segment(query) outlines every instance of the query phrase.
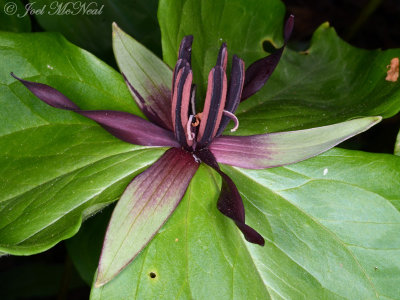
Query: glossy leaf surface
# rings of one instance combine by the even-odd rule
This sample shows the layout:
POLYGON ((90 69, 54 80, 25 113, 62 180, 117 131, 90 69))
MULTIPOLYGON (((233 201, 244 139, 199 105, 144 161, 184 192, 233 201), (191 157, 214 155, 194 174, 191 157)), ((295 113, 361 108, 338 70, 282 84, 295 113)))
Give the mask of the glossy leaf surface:
POLYGON ((187 194, 173 215, 149 245, 119 276, 102 288, 92 290, 91 299, 141 299, 146 297, 165 299, 217 298, 222 299, 265 298, 350 299, 375 299, 379 298, 398 299, 400 272, 400 241, 398 233, 400 229, 400 193, 398 187, 400 183, 400 158, 392 155, 378 154, 368 154, 356 151, 334 149, 326 153, 298 164, 264 170, 248 170, 230 167, 223 168, 236 183, 245 202, 246 220, 266 238, 266 245, 262 247, 245 242, 242 235, 232 222, 218 212, 216 206, 220 181, 216 173, 202 166, 189 186, 187 194))
MULTIPOLYGON (((400 109, 400 91, 397 84, 385 80, 388 65, 393 57, 400 57, 400 49, 369 51, 355 48, 341 40, 328 24, 323 24, 315 32, 308 50, 301 53, 286 48, 280 62, 268 82, 259 92, 240 104, 236 114, 240 122, 239 128, 233 135, 246 135, 311 128, 345 121, 357 117, 381 115, 385 118, 395 115, 400 109)), ((285 10, 282 1, 244 0, 202 1, 193 0, 181 1, 160 0, 159 17, 162 35, 163 56, 170 66, 174 65, 176 58, 180 40, 185 35, 194 34, 192 57, 195 84, 199 84, 198 93, 200 99, 204 99, 207 74, 215 63, 221 43, 227 42, 229 56, 227 64, 230 64, 232 55, 236 54, 244 60, 247 67, 256 60, 268 55, 263 49, 263 41, 269 41, 278 49, 283 43, 283 24, 285 10), (179 16, 171 21, 170 15, 179 16)), ((226 130, 224 134, 233 134, 226 130)), ((228 129, 233 128, 231 123, 228 129)))
POLYGON ((0 104, 2 108, 0 115, 0 252, 22 255, 37 253, 46 250, 59 241, 75 234, 78 230, 83 219, 117 199, 131 179, 150 165, 163 153, 166 149, 150 149, 129 144, 115 138, 94 122, 72 112, 59 110, 48 106, 34 96, 19 82, 10 76, 11 71, 31 81, 43 82, 56 88, 84 109, 109 109, 126 111, 140 115, 140 112, 127 90, 122 77, 115 71, 88 53, 72 45, 58 34, 14 34, 5 32, 0 34, 0 104))

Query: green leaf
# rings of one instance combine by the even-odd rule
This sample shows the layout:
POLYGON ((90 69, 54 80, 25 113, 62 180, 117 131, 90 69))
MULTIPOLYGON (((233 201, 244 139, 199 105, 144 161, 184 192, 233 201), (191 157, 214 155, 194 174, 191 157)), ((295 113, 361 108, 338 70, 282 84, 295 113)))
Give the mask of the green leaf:
POLYGON ((371 299, 384 298, 399 299, 400 289, 397 283, 400 279, 400 202, 400 158, 392 155, 372 154, 348 150, 334 149, 317 157, 293 165, 265 170, 248 170, 231 167, 222 167, 237 184, 245 203, 247 223, 261 233, 267 239, 264 247, 247 243, 232 221, 220 214, 216 207, 219 179, 215 172, 202 166, 193 179, 183 200, 170 219, 149 245, 119 276, 101 288, 92 288, 91 299, 139 299, 146 298, 169 299, 233 299, 262 299, 273 298, 296 299, 371 299))
MULTIPOLYGON (((287 48, 277 68, 265 86, 255 95, 241 103, 236 114, 241 124, 235 135, 242 135, 310 128, 341 122, 355 117, 381 115, 385 118, 392 116, 400 110, 400 90, 396 83, 385 81, 387 66, 392 58, 400 56, 400 49, 368 51, 355 48, 342 41, 327 24, 322 24, 314 34, 310 48, 301 54, 287 48)), ((163 56, 170 67, 175 63, 180 40, 185 34, 193 34, 194 38, 192 55, 195 83, 200 85, 200 96, 204 95, 207 74, 215 63, 221 43, 226 41, 229 54, 236 54, 243 59, 248 67, 254 60, 267 56, 262 47, 263 41, 269 41, 278 48, 282 45, 282 30, 284 18, 284 8, 281 1, 244 0, 202 1, 193 0, 181 1, 160 0, 159 17, 162 35, 163 56), (170 15, 180 16, 175 20, 171 20, 170 15)))
POLYGON ((69 256, 73 262, 75 267, 86 284, 90 286, 97 268, 100 256, 102 246, 107 226, 110 220, 112 212, 115 206, 114 205, 110 205, 103 210, 85 221, 77 234, 73 237, 65 241, 69 256))
POLYGON ((55 2, 51 0, 30 0, 33 9, 42 9, 45 5, 44 12, 45 13, 34 15, 42 27, 47 31, 55 31, 60 32, 69 40, 75 44, 95 54, 108 61, 113 61, 111 37, 111 24, 115 21, 130 34, 134 36, 153 51, 160 55, 160 30, 157 21, 156 16, 158 0, 115 0, 111 2, 106 0, 76 1, 63 0, 55 2), (73 12, 68 15, 68 11, 73 12))
POLYGON ((46 250, 58 242, 74 235, 78 230, 83 219, 117 199, 132 178, 153 163, 166 149, 160 148, 146 148, 125 143, 115 138, 94 122, 72 112, 60 110, 50 107, 35 97, 22 85, 9 75, 11 71, 23 78, 47 84, 56 88, 84 109, 104 109, 119 110, 141 114, 130 95, 121 76, 116 72, 90 54, 69 43, 58 34, 24 34, 0 33, 0 125, 0 252, 22 255, 37 253, 46 250))
POLYGON ((29 16, 26 12, 24 6, 20 0, 0 0, 0 31, 23 32, 31 32, 31 24, 29 16))
POLYGON ((400 156, 400 130, 397 136, 395 147, 394 152, 394 154, 400 156))

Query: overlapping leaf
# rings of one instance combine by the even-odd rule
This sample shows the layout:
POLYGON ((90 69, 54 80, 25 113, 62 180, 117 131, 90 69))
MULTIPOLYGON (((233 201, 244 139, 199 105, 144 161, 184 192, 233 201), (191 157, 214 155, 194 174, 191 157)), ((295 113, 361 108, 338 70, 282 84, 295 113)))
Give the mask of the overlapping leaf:
POLYGON ((257 298, 356 299, 399 298, 400 262, 400 189, 400 157, 382 154, 368 154, 356 151, 334 149, 322 155, 294 165, 264 170, 248 170, 230 167, 223 167, 237 184, 245 202, 247 221, 266 237, 266 245, 262 247, 246 243, 232 222, 221 216, 216 207, 219 179, 217 174, 204 167, 200 168, 189 187, 187 194, 172 217, 149 245, 132 264, 110 283, 99 289, 93 288, 91 299, 138 299, 147 298, 172 299, 210 298, 227 299, 257 298))
POLYGON ((61 33, 69 40, 75 44, 95 54, 108 61, 113 61, 111 34, 111 23, 116 22, 128 32, 142 41, 142 43, 160 55, 160 32, 156 17, 158 0, 137 0, 133 1, 125 0, 115 0, 111 2, 105 0, 83 1, 74 1, 64 0, 60 1, 44 0, 32 0, 30 3, 33 9, 40 9, 44 7, 44 13, 34 15, 42 27, 47 31, 56 31, 61 33))
POLYGON ((131 179, 159 157, 166 149, 149 149, 132 145, 116 139, 95 123, 72 112, 61 111, 48 106, 36 98, 23 86, 8 74, 12 71, 19 76, 31 80, 46 83, 58 89, 84 109, 106 109, 121 110, 141 114, 130 95, 121 76, 116 72, 93 56, 67 42, 61 36, 54 34, 23 34, 1 33, 0 40, 0 104, 2 108, 0 119, 0 252, 24 255, 40 252, 47 249, 59 241, 75 234, 79 228, 82 220, 118 198, 131 179))
POLYGON ((1 18, 0 19, 0 31, 23 32, 27 32, 31 31, 31 22, 29 16, 24 7, 23 3, 19 0, 0 0, 0 9, 1 7, 0 14, 1 18))
MULTIPOLYGON (((388 118, 400 110, 400 91, 396 83, 385 81, 387 66, 392 58, 400 56, 400 50, 368 51, 355 48, 342 41, 328 24, 323 24, 314 34, 310 48, 302 54, 286 49, 278 66, 265 86, 256 94, 241 104, 237 112, 241 127, 234 134, 241 135, 309 128, 341 122, 355 117, 380 115, 388 118)), ((171 67, 175 62, 180 39, 186 34, 194 34, 193 57, 194 82, 201 84, 198 90, 204 94, 207 73, 215 62, 220 44, 226 41, 230 55, 235 54, 243 58, 247 66, 257 59, 267 55, 262 48, 263 41, 270 41, 278 47, 282 45, 282 35, 284 16, 284 8, 280 0, 263 1, 259 0, 200 1, 194 0, 176 1, 160 0, 159 17, 161 26, 163 54, 166 61, 171 67), (170 15, 180 16, 177 20, 171 20, 170 15)))

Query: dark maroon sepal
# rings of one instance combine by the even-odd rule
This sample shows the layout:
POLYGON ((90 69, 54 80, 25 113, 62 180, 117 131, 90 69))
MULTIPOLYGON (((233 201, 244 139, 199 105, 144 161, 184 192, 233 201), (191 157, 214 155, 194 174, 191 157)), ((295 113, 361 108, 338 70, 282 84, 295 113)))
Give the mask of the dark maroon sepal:
POLYGON ((239 192, 236 186, 230 177, 221 170, 213 154, 208 149, 204 149, 196 152, 195 154, 200 160, 214 169, 218 172, 222 179, 222 185, 220 195, 218 200, 217 207, 221 213, 233 220, 244 236, 247 241, 263 246, 265 243, 264 239, 259 233, 249 226, 245 224, 245 212, 243 202, 239 192))
POLYGON ((101 110, 86 111, 81 109, 64 95, 55 89, 45 84, 27 81, 19 78, 12 73, 10 74, 22 83, 36 96, 41 100, 49 105, 60 109, 69 110, 82 115, 96 122, 117 138, 126 142, 138 145, 151 146, 161 146, 180 147, 174 138, 173 133, 150 122, 132 114, 125 112, 101 110))
POLYGON ((294 16, 290 15, 285 24, 284 33, 284 45, 273 53, 268 56, 258 60, 251 64, 246 71, 243 92, 241 97, 241 101, 245 100, 260 90, 265 84, 270 77, 277 66, 280 60, 285 47, 289 39, 293 29, 294 23, 294 16))
POLYGON ((121 140, 135 145, 154 146, 160 146, 179 147, 179 143, 175 140, 173 132, 169 131, 154 124, 130 113, 117 111, 103 110, 86 111, 78 110, 74 111, 96 122, 114 136, 121 140))
POLYGON ((294 24, 294 15, 291 14, 287 20, 285 24, 284 33, 284 40, 285 44, 287 43, 290 38, 291 35, 293 30, 294 24))
POLYGON ((270 55, 259 60, 250 65, 246 71, 245 76, 245 81, 241 101, 245 100, 260 90, 265 84, 269 78, 272 74, 279 62, 283 52, 284 48, 280 48, 275 52, 270 55))
POLYGON ((75 110, 80 108, 70 100, 64 95, 55 89, 47 85, 39 83, 27 81, 20 78, 11 72, 10 75, 21 82, 24 86, 28 88, 33 94, 46 103, 51 106, 62 109, 69 110, 75 110))

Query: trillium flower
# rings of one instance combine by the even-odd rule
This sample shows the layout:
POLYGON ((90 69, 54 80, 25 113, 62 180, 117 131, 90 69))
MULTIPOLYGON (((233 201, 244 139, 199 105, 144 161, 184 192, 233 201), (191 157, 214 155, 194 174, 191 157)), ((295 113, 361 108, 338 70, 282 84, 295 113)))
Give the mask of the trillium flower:
POLYGON ((193 75, 191 67, 191 48, 194 37, 186 35, 181 42, 176 65, 173 71, 146 49, 124 33, 114 23, 114 52, 130 92, 148 120, 139 117, 126 112, 103 110, 83 110, 61 93, 48 85, 25 80, 11 74, 23 84, 35 95, 47 104, 60 109, 69 110, 91 119, 120 140, 137 145, 169 148, 153 165, 136 177, 127 187, 115 208, 106 233, 97 275, 96 286, 104 285, 120 272, 151 240, 175 209, 185 194, 186 190, 200 163, 204 163, 217 171, 223 181, 217 207, 221 213, 233 220, 248 242, 264 246, 264 239, 256 230, 246 224, 244 206, 239 192, 231 178, 221 170, 219 163, 243 168, 258 169, 280 166, 297 162, 316 155, 331 148, 346 139, 367 129, 380 121, 380 117, 363 118, 327 126, 304 130, 245 136, 226 136, 222 134, 230 121, 235 124, 231 131, 235 131, 240 125, 235 113, 240 102, 248 98, 262 88, 279 62, 293 27, 293 15, 286 22, 284 33, 284 45, 274 53, 255 62, 246 71, 243 59, 233 55, 229 80, 226 74, 228 59, 227 47, 225 43, 220 48, 216 64, 209 73, 207 90, 203 110, 198 113, 196 102, 196 87, 193 83, 193 75), (166 85, 168 81, 173 83, 169 89, 166 85))

